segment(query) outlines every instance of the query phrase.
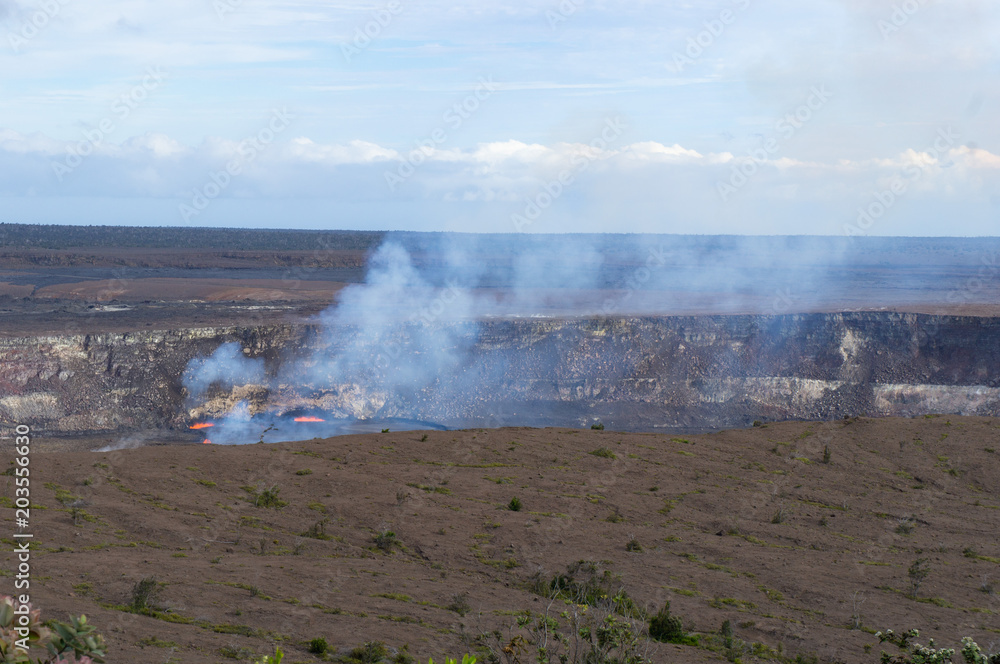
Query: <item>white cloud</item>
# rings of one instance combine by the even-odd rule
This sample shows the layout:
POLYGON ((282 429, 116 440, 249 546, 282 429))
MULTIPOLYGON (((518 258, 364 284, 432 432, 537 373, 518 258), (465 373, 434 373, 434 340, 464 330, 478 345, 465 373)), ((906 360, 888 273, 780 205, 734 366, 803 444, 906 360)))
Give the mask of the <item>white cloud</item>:
MULTIPOLYGON (((746 155, 701 152, 679 145, 645 141, 601 149, 578 143, 537 144, 513 140, 484 143, 470 149, 428 150, 422 166, 394 192, 386 186, 384 173, 396 170, 408 156, 388 147, 361 140, 329 145, 302 136, 268 146, 253 158, 222 195, 216 208, 228 209, 222 200, 315 201, 316 219, 327 216, 322 201, 359 207, 373 218, 391 217, 388 211, 410 200, 410 215, 398 226, 435 228, 443 211, 465 209, 484 230, 512 231, 509 218, 575 164, 587 163, 560 192, 536 230, 550 232, 573 230, 661 230, 683 232, 759 232, 759 228, 801 233, 836 233, 876 191, 889 189, 896 180, 906 181, 907 193, 900 197, 895 222, 890 215, 875 233, 903 233, 915 217, 932 224, 923 211, 953 205, 964 214, 940 226, 941 234, 981 234, 992 212, 988 197, 1000 187, 1000 156, 983 149, 957 146, 938 156, 913 148, 885 158, 823 162, 781 156, 759 164, 746 155), (742 168, 754 171, 726 202, 718 195, 718 186, 742 168), (802 214, 811 215, 803 228, 802 214)), ((0 133, 0 195, 14 198, 29 193, 45 199, 96 198, 149 199, 149 205, 180 205, 239 154, 240 143, 213 137, 191 147, 163 134, 142 134, 119 143, 103 142, 60 182, 52 169, 81 144, 2 129, 0 133)), ((309 211, 303 208, 300 222, 310 226, 309 211)), ((225 224, 225 218, 204 217, 225 224)))

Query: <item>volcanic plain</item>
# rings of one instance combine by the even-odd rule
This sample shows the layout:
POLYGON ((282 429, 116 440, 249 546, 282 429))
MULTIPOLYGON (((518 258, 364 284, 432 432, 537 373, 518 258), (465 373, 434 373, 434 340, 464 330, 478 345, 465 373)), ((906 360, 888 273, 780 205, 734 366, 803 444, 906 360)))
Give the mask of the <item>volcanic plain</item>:
MULTIPOLYGON (((852 419, 822 423, 790 422, 684 438, 597 430, 535 429, 393 432, 290 443, 237 446, 164 446, 96 453, 38 453, 32 457, 34 551, 32 597, 48 619, 84 613, 108 636, 111 663, 247 661, 281 646, 290 662, 332 661, 373 640, 423 660, 479 651, 482 635, 499 630, 492 648, 519 647, 518 612, 557 614, 567 608, 563 599, 551 600, 552 578, 602 579, 611 593, 625 592, 642 617, 656 612, 667 601, 702 646, 651 644, 651 662, 726 661, 717 633, 729 619, 744 661, 872 662, 879 656, 874 630, 920 628, 922 635, 953 646, 965 634, 985 645, 1000 639, 999 459, 1000 419, 938 416, 907 419, 852 419), (143 612, 133 611, 137 583, 156 580, 143 612), (324 657, 309 653, 309 642, 322 637, 331 648, 324 657), (914 592, 911 570, 917 560, 928 573, 914 592)), ((9 578, 16 557, 7 549, 3 570, 9 578)))

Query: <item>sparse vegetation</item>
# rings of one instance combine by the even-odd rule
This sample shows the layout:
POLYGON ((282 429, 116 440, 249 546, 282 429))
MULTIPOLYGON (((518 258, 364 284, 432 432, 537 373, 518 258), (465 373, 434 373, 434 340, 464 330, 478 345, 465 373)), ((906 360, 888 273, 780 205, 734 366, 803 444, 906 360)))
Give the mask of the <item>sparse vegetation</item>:
POLYGON ((385 553, 391 553, 398 548, 402 548, 402 544, 393 531, 386 528, 383 528, 376 533, 373 538, 376 547, 381 551, 385 553))
POLYGON ((350 664, 378 664, 388 657, 389 652, 384 642, 378 641, 371 641, 354 648, 344 660, 350 664))
POLYGON ((134 584, 132 591, 129 609, 134 613, 144 613, 152 611, 158 611, 159 607, 157 601, 161 587, 154 576, 150 576, 142 579, 134 584))
POLYGON ((596 423, 591 426, 592 431, 593 430, 604 430, 605 426, 601 423, 596 423))
POLYGON ((511 511, 518 512, 522 510, 523 506, 521 500, 515 496, 510 501, 507 506, 507 509, 511 511))
POLYGON ((684 629, 680 618, 670 614, 670 603, 668 600, 657 614, 652 617, 649 622, 649 637, 657 641, 687 645, 697 645, 699 639, 687 635, 684 629))
POLYGON ((611 459, 615 459, 617 458, 614 452, 608 448, 602 447, 597 449, 590 452, 591 455, 598 457, 611 459))
POLYGON ((250 496, 249 500, 257 507, 264 508, 281 509, 289 504, 285 501, 279 498, 280 489, 276 484, 270 487, 261 489, 262 488, 246 486, 242 487, 250 496))
POLYGON ((460 616, 465 616, 471 609, 468 599, 469 595, 463 592, 454 595, 450 604, 445 608, 456 613, 460 616))
POLYGON ((930 570, 927 559, 923 558, 919 558, 912 563, 908 570, 908 575, 910 582, 910 597, 917 598, 920 587, 929 574, 930 570))

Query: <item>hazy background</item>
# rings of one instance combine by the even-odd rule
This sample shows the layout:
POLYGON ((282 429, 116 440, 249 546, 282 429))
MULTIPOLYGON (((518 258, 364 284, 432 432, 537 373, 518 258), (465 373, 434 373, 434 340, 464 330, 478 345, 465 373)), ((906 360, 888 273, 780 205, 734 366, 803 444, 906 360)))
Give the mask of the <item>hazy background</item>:
POLYGON ((240 0, 0 1, 0 222, 543 232, 624 232, 776 234, 992 235, 1000 218, 1000 126, 997 119, 1000 6, 988 1, 872 0, 647 2, 642 0, 283 2, 240 0), (882 213, 859 223, 859 207, 882 213), (240 174, 221 176, 229 163, 240 174))

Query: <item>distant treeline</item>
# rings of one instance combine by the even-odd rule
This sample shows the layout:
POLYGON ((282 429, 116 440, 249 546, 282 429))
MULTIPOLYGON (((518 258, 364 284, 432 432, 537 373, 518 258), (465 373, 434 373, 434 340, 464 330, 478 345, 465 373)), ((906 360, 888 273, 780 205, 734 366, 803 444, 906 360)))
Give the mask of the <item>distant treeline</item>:
POLYGON ((88 226, 20 224, 0 223, 0 248, 65 249, 133 248, 150 249, 203 249, 241 251, 310 251, 319 248, 330 250, 368 250, 380 245, 386 233, 369 231, 329 231, 164 227, 88 226))

